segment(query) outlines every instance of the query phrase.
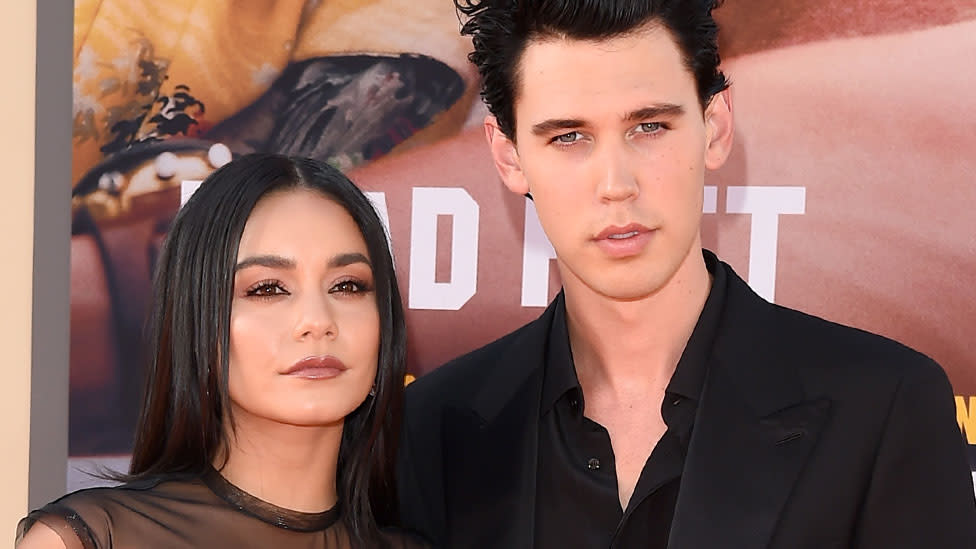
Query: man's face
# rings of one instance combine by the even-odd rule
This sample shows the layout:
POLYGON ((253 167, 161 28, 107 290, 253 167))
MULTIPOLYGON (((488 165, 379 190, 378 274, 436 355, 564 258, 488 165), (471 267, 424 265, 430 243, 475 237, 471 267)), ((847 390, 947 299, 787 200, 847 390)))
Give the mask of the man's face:
POLYGON ((516 145, 504 137, 490 116, 486 123, 495 163, 506 185, 515 193, 531 193, 543 227, 556 252, 562 280, 567 291, 588 290, 613 299, 630 300, 650 296, 672 281, 676 283, 696 265, 702 266, 699 227, 702 214, 704 170, 722 165, 731 142, 731 117, 726 94, 718 94, 702 115, 694 78, 683 63, 681 53, 668 32, 659 26, 650 26, 627 36, 601 41, 558 39, 531 42, 523 53, 515 107, 516 145))

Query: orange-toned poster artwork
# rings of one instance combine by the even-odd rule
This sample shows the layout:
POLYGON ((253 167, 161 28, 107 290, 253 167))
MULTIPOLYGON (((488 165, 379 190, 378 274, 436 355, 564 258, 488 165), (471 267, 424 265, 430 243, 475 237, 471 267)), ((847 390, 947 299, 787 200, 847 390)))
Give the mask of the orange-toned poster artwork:
MULTIPOLYGON (((450 3, 442 0, 312 1, 76 0, 75 5, 72 215, 70 452, 74 456, 127 454, 138 407, 143 364, 142 330, 154 257, 179 204, 183 182, 199 180, 237 154, 266 151, 317 157, 341 167, 372 196, 388 220, 407 312, 410 372, 420 376, 450 358, 496 338, 538 315, 560 286, 549 248, 525 199, 508 193, 497 179, 483 137, 477 75, 465 58, 471 44, 458 34, 458 21, 450 3)), ((762 295, 778 303, 894 338, 935 358, 947 371, 955 389, 959 423, 976 466, 976 297, 976 77, 969 54, 976 51, 976 0, 729 0, 718 10, 724 71, 731 77, 737 146, 727 166, 706 179, 704 240, 762 295)))

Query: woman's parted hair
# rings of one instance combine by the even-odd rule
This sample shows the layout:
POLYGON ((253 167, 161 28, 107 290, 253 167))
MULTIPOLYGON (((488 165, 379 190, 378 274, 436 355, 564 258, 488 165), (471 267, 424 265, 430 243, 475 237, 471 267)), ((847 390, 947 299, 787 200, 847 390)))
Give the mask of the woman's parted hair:
POLYGON ((459 13, 467 18, 461 29, 462 34, 472 36, 474 49, 467 57, 478 69, 482 79, 481 96, 506 136, 515 141, 514 105, 518 95, 520 60, 528 44, 534 40, 556 37, 580 40, 600 40, 623 36, 651 23, 658 23, 668 29, 682 52, 686 66, 695 78, 700 104, 704 109, 713 96, 728 87, 727 79, 718 68, 720 61, 717 43, 718 27, 711 13, 722 0, 453 0, 459 13))
POLYGON ((375 537, 378 524, 389 524, 395 517, 396 501, 394 472, 396 447, 400 427, 405 369, 406 339, 402 306, 386 230, 368 198, 339 171, 319 161, 268 154, 251 154, 236 159, 211 174, 177 214, 160 253, 153 281, 153 301, 148 334, 149 367, 128 480, 136 480, 164 473, 205 471, 226 441, 224 423, 231 420, 228 389, 229 324, 238 247, 247 220, 256 204, 270 192, 299 188, 315 189, 344 207, 356 223, 366 243, 372 265, 380 323, 380 344, 375 393, 346 418, 338 460, 337 487, 344 518, 354 538, 364 542, 375 537))

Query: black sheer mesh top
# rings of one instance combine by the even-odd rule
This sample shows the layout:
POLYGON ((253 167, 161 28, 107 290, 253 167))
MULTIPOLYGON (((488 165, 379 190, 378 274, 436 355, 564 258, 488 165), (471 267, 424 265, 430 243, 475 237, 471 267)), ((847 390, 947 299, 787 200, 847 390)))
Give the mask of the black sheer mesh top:
MULTIPOLYGON (((227 481, 213 469, 201 476, 171 475, 110 488, 92 488, 71 493, 30 514, 18 524, 17 541, 38 521, 56 531, 69 549, 88 549, 146 547, 268 548, 359 549, 352 541, 341 517, 340 506, 320 513, 304 513, 281 508, 252 496, 227 481)), ((367 548, 420 549, 429 546, 410 534, 392 529, 383 529, 382 539, 368 543, 367 548)))

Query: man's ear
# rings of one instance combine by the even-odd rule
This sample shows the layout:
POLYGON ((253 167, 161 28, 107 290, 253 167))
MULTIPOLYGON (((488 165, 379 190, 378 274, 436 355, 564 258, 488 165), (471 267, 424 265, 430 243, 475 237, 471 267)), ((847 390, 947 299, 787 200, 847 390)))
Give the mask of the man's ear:
POLYGON ((713 96, 708 105, 705 112, 706 139, 705 160, 705 166, 709 169, 717 169, 723 165, 731 152, 734 133, 731 91, 727 88, 713 96))
POLYGON ((495 166, 503 182, 508 189, 517 194, 524 195, 529 192, 528 183, 523 173, 515 143, 505 135, 498 125, 496 118, 489 114, 484 121, 484 128, 495 166))

